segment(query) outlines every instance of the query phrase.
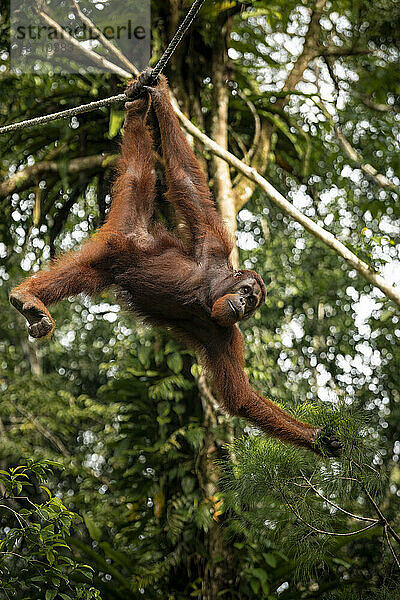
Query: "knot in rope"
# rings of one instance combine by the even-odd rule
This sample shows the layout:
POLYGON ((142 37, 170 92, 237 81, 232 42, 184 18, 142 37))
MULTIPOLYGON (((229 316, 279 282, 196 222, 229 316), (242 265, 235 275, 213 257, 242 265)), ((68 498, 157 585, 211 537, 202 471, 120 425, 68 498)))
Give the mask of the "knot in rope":
POLYGON ((138 78, 134 82, 130 83, 125 91, 125 95, 130 99, 136 99, 145 94, 144 86, 152 87, 154 86, 159 82, 159 77, 154 76, 154 70, 148 67, 146 70, 139 74, 138 78))

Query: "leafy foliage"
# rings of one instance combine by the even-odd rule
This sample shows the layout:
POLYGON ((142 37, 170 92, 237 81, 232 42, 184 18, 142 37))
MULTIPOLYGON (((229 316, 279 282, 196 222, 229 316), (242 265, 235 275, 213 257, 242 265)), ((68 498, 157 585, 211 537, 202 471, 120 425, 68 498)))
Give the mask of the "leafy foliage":
MULTIPOLYGON (((371 496, 378 504, 384 492, 384 473, 369 467, 374 450, 367 439, 361 416, 352 414, 346 407, 331 409, 308 403, 298 406, 293 415, 311 422, 323 424, 327 431, 334 432, 343 443, 343 455, 340 460, 320 459, 294 447, 283 447, 274 440, 257 435, 236 439, 231 448, 232 464, 226 474, 222 487, 226 491, 225 504, 234 511, 232 525, 235 532, 262 538, 267 535, 270 539, 274 539, 277 547, 287 555, 292 555, 296 568, 302 571, 320 565, 321 555, 336 550, 337 538, 334 534, 353 536, 357 531, 352 523, 357 521, 351 510, 357 502, 363 507, 368 506, 371 496)), ((380 525, 379 516, 370 516, 374 509, 372 504, 360 519, 362 528, 380 525)))
MULTIPOLYGON (((27 583, 21 597, 58 598, 52 577, 58 568, 69 578, 67 597, 98 592, 106 599, 211 597, 303 599, 377 599, 399 595, 395 561, 379 525, 352 537, 326 536, 310 529, 300 518, 318 529, 346 534, 364 525, 332 506, 331 502, 356 515, 377 518, 368 494, 383 508, 386 521, 398 531, 400 486, 399 318, 397 308, 373 289, 257 191, 238 216, 238 241, 242 263, 270 280, 266 304, 251 322, 244 324, 249 377, 255 386, 302 417, 339 432, 347 448, 343 462, 319 459, 242 429, 246 424, 219 414, 201 391, 201 372, 194 357, 164 333, 150 332, 121 311, 112 295, 64 302, 56 308, 57 329, 52 339, 40 344, 27 340, 25 328, 7 302, 8 291, 28 272, 43 266, 55 253, 76 246, 102 222, 109 206, 113 156, 117 151, 122 109, 118 106, 2 137, 0 171, 4 180, 43 160, 56 162, 59 169, 24 182, 1 199, 0 248, 0 437, 0 459, 4 486, 29 481, 33 486, 10 491, 13 511, 29 510, 30 547, 12 511, 1 511, 1 537, 9 553, 14 529, 20 532, 18 556, 1 558, 2 582, 9 597, 37 574, 36 557, 43 561, 42 581, 27 583), (44 460, 61 462, 65 470, 47 478, 51 497, 38 490, 48 476, 31 471, 44 460), (111 156, 99 166, 79 173, 69 170, 70 161, 103 153, 111 156), (73 569, 88 563, 94 570, 92 583, 73 569), (71 523, 70 535, 53 527, 62 515, 71 523), (223 465, 230 485, 222 493, 217 482, 223 465), (15 477, 17 465, 26 465, 28 479, 15 477), (45 540, 39 540, 36 525, 48 528, 45 540), (52 545, 60 536, 73 551, 52 545), (355 474, 360 483, 338 479, 355 474), (42 553, 53 551, 53 565, 42 553)), ((398 7, 392 0, 374 2, 334 0, 325 7, 317 44, 319 50, 367 50, 365 54, 320 56, 311 61, 297 90, 280 91, 301 50, 310 17, 309 4, 292 0, 208 3, 174 57, 168 76, 180 102, 193 121, 210 134, 214 115, 212 70, 215 66, 215 47, 227 23, 231 29, 226 78, 233 80, 229 88, 229 149, 241 158, 253 146, 255 128, 254 108, 270 140, 265 176, 309 217, 321 223, 387 278, 395 278, 399 254, 399 144, 398 7), (338 125, 359 156, 359 162, 349 158, 335 133, 338 125), (383 188, 359 166, 369 163, 391 183, 383 188)), ((120 92, 125 84, 112 74, 49 76, 38 73, 17 76, 9 70, 6 8, 1 8, 0 118, 5 124, 120 92)), ((187 3, 153 1, 153 57, 161 54, 187 3)))
POLYGON ((69 543, 72 528, 76 528, 82 519, 77 514, 68 510, 57 496, 53 496, 45 484, 53 469, 59 465, 51 460, 29 461, 27 465, 0 471, 0 484, 4 491, 4 498, 1 505, 1 521, 11 523, 0 542, 0 568, 1 578, 0 589, 1 597, 18 600, 34 595, 37 599, 52 600, 57 597, 67 600, 74 598, 85 600, 100 600, 100 594, 90 583, 93 576, 93 568, 74 559, 69 543), (37 497, 45 496, 45 500, 41 502, 37 497))

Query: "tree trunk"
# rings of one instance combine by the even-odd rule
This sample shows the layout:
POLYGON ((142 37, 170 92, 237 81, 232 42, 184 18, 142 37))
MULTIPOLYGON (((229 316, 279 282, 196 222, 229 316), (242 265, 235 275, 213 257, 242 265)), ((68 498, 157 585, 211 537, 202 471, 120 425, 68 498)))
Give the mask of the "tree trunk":
MULTIPOLYGON (((228 117, 230 92, 228 84, 228 60, 227 47, 232 25, 233 17, 229 16, 223 23, 218 25, 220 35, 214 40, 211 64, 212 82, 212 103, 213 109, 211 121, 211 137, 225 149, 228 149, 228 117)), ((213 519, 205 537, 205 541, 208 557, 202 577, 203 583, 202 600, 217 600, 221 591, 232 586, 234 581, 233 564, 233 557, 226 543, 222 527, 217 520, 213 519)), ((229 165, 223 160, 212 154, 211 165, 213 180, 213 192, 222 218, 230 234, 234 239, 237 225, 236 219, 237 213, 229 165)), ((214 510, 213 506, 216 501, 215 496, 220 473, 218 467, 214 464, 215 456, 215 436, 212 431, 211 426, 216 424, 218 412, 211 399, 203 396, 204 425, 208 432, 206 439, 202 465, 206 497, 210 505, 210 511, 214 510)), ((235 243, 231 256, 232 266, 237 269, 239 261, 238 249, 235 243)), ((227 438, 232 435, 228 421, 226 422, 227 438)))
MULTIPOLYGON (((235 578, 234 569, 234 558, 227 545, 223 529, 218 521, 216 512, 216 504, 218 500, 215 495, 217 492, 220 469, 215 463, 217 447, 215 443, 215 436, 212 429, 217 425, 219 409, 216 409, 215 402, 202 375, 199 379, 199 388, 202 394, 202 400, 204 416, 203 425, 207 432, 199 467, 200 482, 205 498, 210 508, 210 512, 215 515, 205 535, 204 544, 207 550, 208 559, 204 564, 204 571, 201 576, 202 580, 202 600, 218 600, 221 590, 232 587, 235 578)), ((229 428, 228 421, 226 425, 229 428)))
MULTIPOLYGON (((227 39, 231 31, 232 21, 232 16, 222 27, 220 36, 214 42, 212 63, 213 107, 211 129, 211 137, 226 150, 228 147, 228 113, 230 92, 228 85, 228 70, 227 39)), ((234 237, 236 230, 236 207, 229 166, 226 162, 212 154, 212 166, 214 182, 214 194, 218 203, 219 211, 230 233, 234 237)), ((238 250, 235 244, 231 257, 234 268, 238 268, 238 250)))
POLYGON ((40 377, 43 375, 42 364, 37 352, 36 343, 28 342, 25 337, 21 339, 21 345, 22 349, 27 361, 30 368, 31 374, 34 376, 40 377))

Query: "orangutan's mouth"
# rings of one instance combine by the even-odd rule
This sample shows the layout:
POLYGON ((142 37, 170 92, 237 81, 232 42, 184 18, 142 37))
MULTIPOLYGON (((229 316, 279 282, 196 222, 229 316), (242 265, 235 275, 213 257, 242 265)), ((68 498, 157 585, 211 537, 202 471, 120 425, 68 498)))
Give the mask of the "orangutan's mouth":
POLYGON ((228 299, 228 303, 235 317, 235 318, 239 319, 240 317, 240 316, 237 309, 231 300, 228 299))

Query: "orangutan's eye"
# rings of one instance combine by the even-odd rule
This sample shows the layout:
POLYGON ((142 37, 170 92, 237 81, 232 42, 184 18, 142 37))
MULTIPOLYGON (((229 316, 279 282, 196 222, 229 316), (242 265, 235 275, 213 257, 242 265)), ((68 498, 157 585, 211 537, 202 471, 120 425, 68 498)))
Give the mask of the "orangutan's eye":
POLYGON ((241 289, 241 291, 245 294, 249 294, 252 290, 250 286, 243 286, 241 289))

